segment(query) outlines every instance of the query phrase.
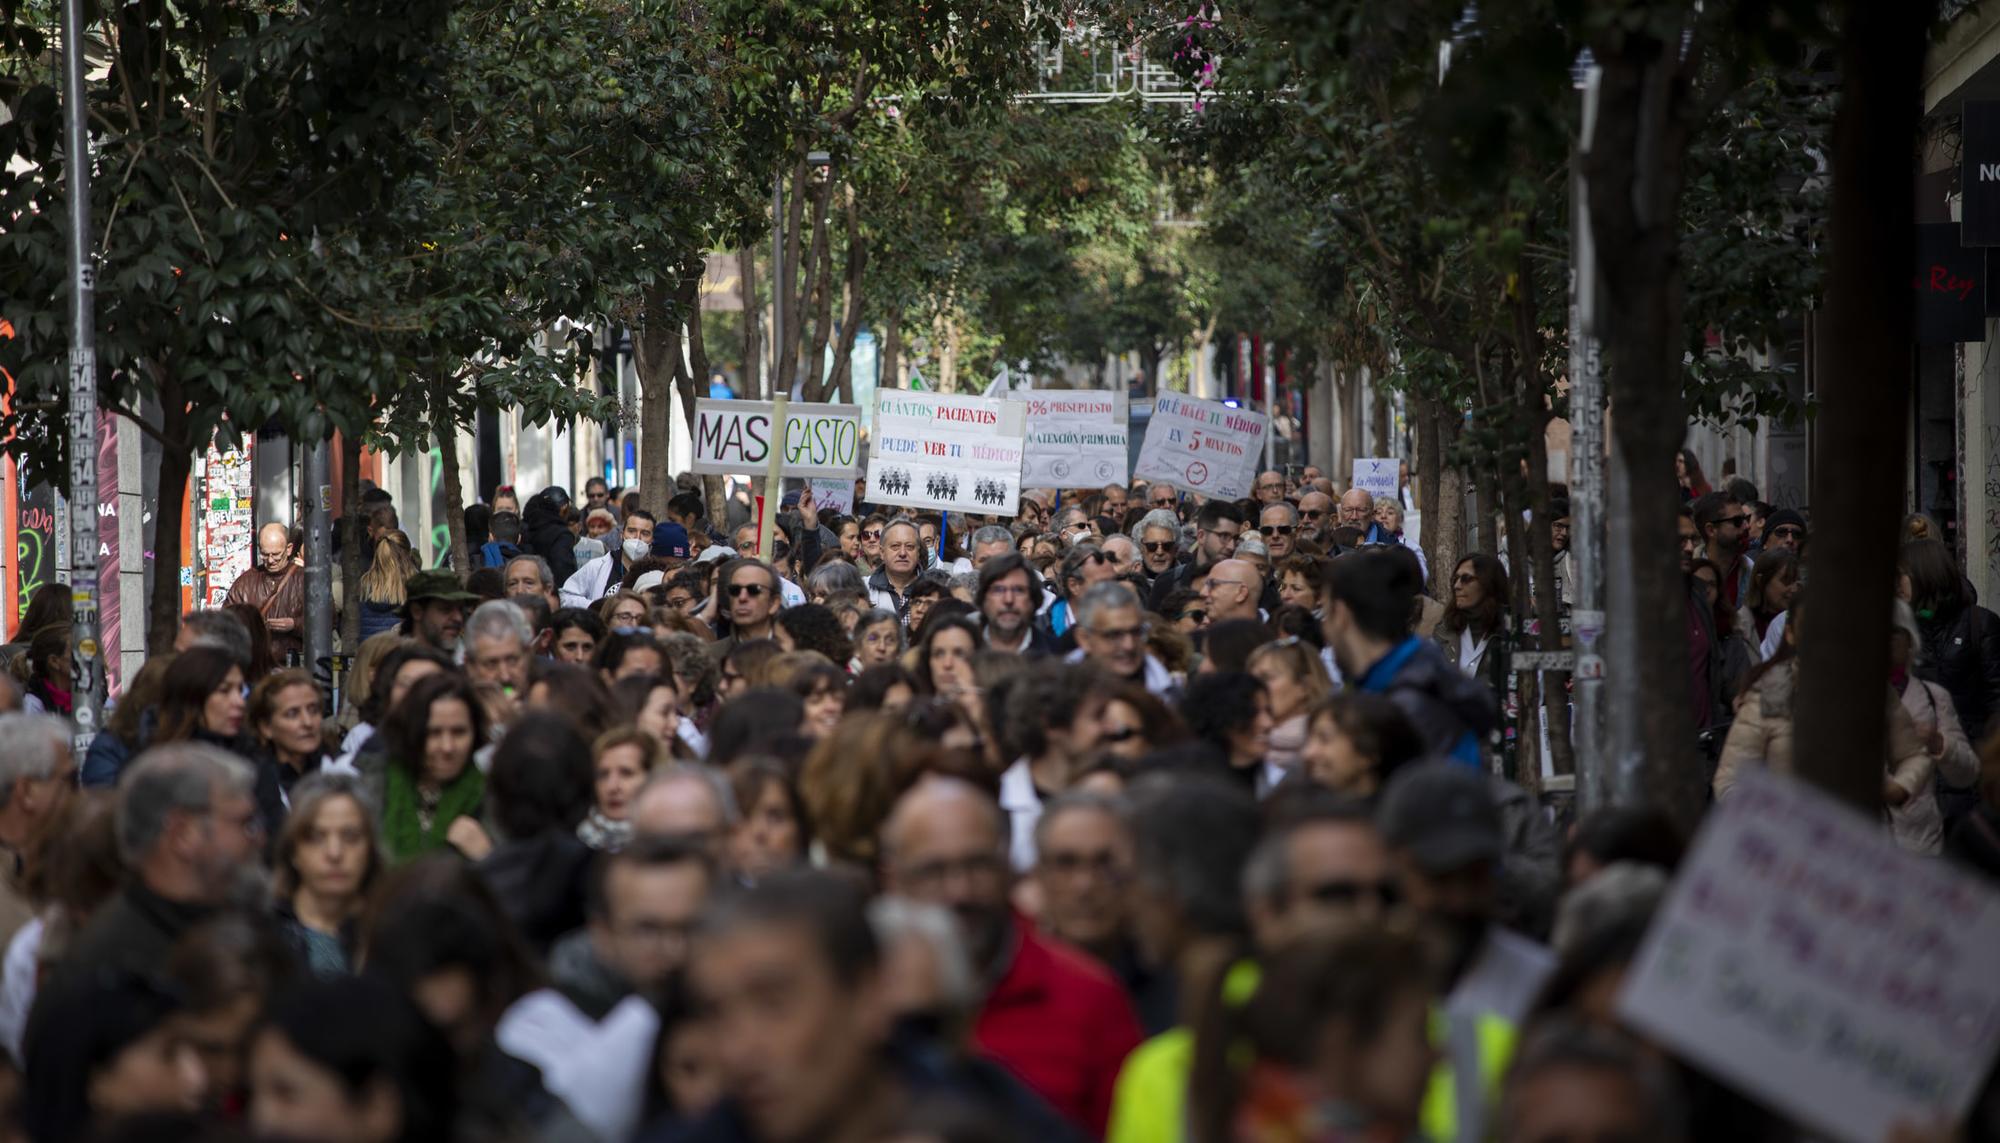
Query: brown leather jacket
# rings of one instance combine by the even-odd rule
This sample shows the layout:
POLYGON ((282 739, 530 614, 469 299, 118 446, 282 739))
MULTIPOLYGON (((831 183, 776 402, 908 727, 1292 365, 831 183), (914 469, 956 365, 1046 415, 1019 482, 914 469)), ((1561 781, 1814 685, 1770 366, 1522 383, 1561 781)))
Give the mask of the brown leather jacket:
POLYGON ((293 566, 275 575, 267 572, 260 566, 253 566, 233 583, 225 600, 226 605, 245 604, 258 609, 267 622, 274 619, 292 619, 292 630, 270 632, 273 656, 282 667, 290 653, 302 649, 306 577, 303 569, 293 566))

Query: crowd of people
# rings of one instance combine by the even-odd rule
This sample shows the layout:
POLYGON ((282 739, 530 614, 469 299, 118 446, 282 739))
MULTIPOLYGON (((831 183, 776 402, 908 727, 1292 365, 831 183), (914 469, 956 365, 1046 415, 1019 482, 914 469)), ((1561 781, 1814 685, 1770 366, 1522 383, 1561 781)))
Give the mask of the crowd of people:
MULTIPOLYGON (((1605 809, 1563 826, 1505 773, 1508 569, 1491 554, 1466 555, 1436 600, 1400 509, 1310 470, 1261 473, 1247 501, 1199 500, 1163 483, 1024 493, 1011 521, 873 508, 823 513, 809 489, 784 495, 769 553, 739 508, 716 520, 693 478, 667 493, 501 489, 466 513, 472 568, 420 568, 387 495, 369 492, 357 647, 337 709, 314 672, 286 664, 297 554, 283 525, 260 532, 258 576, 230 606, 184 615, 177 643, 127 680, 84 757, 72 757, 64 598, 31 600, 0 695, 0 1007, 0 1133, 38 1143, 83 1139, 985 1141, 1779 1140, 1797 1133, 1774 1114, 1619 1024, 1614 997, 1690 839, 1661 812, 1605 809)), ((2000 750, 1974 751, 2000 701, 1999 629, 1931 540, 1906 547, 1907 603, 1898 606, 1896 756, 1884 763, 1896 839, 2000 872, 2000 750)), ((1710 492, 1683 519, 1698 731, 1725 728, 1715 795, 1746 766, 1788 766, 1789 681, 1804 578, 1804 521, 1710 492)), ((1911 1139, 1995 1138, 1991 1090, 1963 1130, 1911 1139)))

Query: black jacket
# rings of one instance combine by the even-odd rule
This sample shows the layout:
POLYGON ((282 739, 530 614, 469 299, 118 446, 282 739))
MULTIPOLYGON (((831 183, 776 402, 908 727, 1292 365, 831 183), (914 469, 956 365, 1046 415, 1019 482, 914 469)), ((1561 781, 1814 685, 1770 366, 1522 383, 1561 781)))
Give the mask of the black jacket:
POLYGON ((273 845, 289 813, 289 794, 298 781, 319 771, 328 759, 324 752, 308 760, 303 768, 295 769, 281 762, 269 751, 259 751, 250 759, 256 771, 254 796, 267 840, 273 845))
POLYGON ((180 936, 218 911, 214 907, 167 900, 134 879, 94 915, 88 925, 80 932, 61 963, 59 971, 65 973, 110 969, 141 975, 159 975, 180 936))
POLYGON ((551 832, 530 839, 502 842, 475 868, 499 898, 503 907, 540 959, 546 957, 556 940, 586 923, 583 908, 589 871, 594 853, 572 833, 551 832))
POLYGON ((574 551, 578 538, 567 526, 557 508, 540 496, 531 499, 523 508, 521 547, 530 553, 540 555, 549 563, 555 583, 559 586, 567 582, 577 569, 574 551))
POLYGON ((1923 656, 1916 672, 1920 678, 1943 686, 1950 693, 1955 711, 1968 739, 1977 744, 1991 728, 1992 719, 2000 710, 2000 617, 1978 604, 1968 604, 1954 613, 1919 620, 1924 643, 1923 656))

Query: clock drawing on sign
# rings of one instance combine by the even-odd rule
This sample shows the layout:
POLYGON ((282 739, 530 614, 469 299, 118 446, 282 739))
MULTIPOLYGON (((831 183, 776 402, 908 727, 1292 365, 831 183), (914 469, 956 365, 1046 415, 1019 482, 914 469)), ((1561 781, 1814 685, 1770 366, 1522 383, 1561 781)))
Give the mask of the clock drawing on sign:
POLYGON ((1189 465, 1186 471, 1187 481, 1192 486, 1204 486, 1209 472, 1204 462, 1195 462, 1189 465))

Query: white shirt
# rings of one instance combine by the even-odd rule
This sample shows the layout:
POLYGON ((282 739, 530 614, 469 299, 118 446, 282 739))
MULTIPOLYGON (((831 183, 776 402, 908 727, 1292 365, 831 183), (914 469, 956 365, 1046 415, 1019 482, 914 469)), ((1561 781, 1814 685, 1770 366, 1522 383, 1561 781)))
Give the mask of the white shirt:
POLYGON ((1027 873, 1035 866, 1037 858, 1035 832, 1042 810, 1041 799, 1034 786, 1029 760, 1024 756, 1008 767, 1000 780, 999 805, 1009 816, 1011 831, 1009 851, 1011 863, 1017 873, 1027 873))
POLYGON ((647 1075, 659 1029, 659 1016, 651 1003, 639 995, 626 997, 600 1022, 593 1023, 571 1001, 553 989, 540 989, 522 996, 506 1011, 495 1032, 502 1050, 541 1069, 544 1083, 600 1140, 628 1139, 640 1125, 647 1075))
POLYGON ((1469 675, 1476 674, 1482 662, 1490 642, 1490 635, 1474 640, 1469 627, 1461 631, 1459 646, 1458 665, 1462 671, 1469 675))
POLYGON ((1780 613, 1772 619, 1768 626, 1759 650, 1763 660, 1768 661, 1775 656, 1783 641, 1783 635, 1789 612, 1780 613))

